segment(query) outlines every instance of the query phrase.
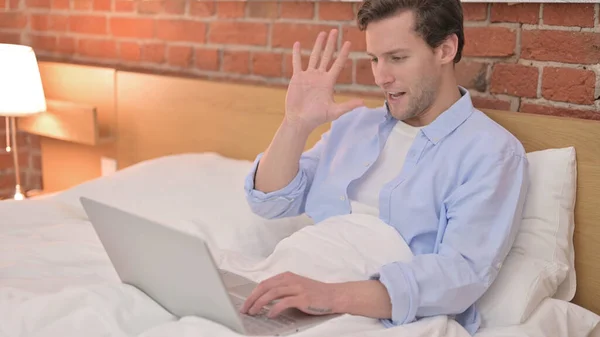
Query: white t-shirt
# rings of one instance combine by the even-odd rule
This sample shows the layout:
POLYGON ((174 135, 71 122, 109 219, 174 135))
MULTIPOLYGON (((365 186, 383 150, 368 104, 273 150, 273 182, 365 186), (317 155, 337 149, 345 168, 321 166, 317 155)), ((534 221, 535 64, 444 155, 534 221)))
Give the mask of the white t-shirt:
POLYGON ((349 187, 348 194, 351 204, 352 212, 379 216, 379 194, 383 186, 388 182, 395 178, 401 172, 405 158, 413 142, 421 127, 413 127, 401 121, 398 121, 389 136, 380 155, 374 164, 366 171, 364 175, 351 183, 349 187))

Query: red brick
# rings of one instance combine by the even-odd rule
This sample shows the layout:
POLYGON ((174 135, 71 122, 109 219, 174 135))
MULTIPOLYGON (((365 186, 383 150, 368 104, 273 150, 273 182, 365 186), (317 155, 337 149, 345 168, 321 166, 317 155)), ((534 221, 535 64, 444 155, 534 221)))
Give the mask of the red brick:
POLYGON ((567 63, 586 64, 595 64, 600 63, 600 33, 560 31, 550 30, 530 31, 526 30, 522 31, 521 42, 521 58, 543 61, 554 61, 567 63))
POLYGON ((343 21, 351 21, 355 19, 352 2, 319 2, 318 17, 320 20, 343 21))
POLYGON ((516 32, 512 29, 501 27, 465 27, 465 40, 466 40, 463 52, 463 56, 494 57, 504 57, 513 55, 515 50, 516 42, 516 32))
POLYGON ((272 27, 272 47, 292 48, 295 41, 299 41, 302 49, 312 50, 315 41, 319 32, 323 31, 328 33, 332 28, 336 28, 335 26, 289 23, 274 23, 272 27))
POLYGON ((191 46, 169 46, 167 54, 167 61, 169 65, 180 67, 189 67, 191 63, 193 50, 191 46))
POLYGON ((136 62, 141 60, 141 50, 140 45, 136 42, 120 42, 119 47, 119 59, 126 61, 132 61, 136 62))
POLYGON ((509 111, 511 107, 511 102, 500 99, 489 97, 472 96, 473 106, 478 109, 482 109, 501 110, 509 111))
POLYGON ((41 156, 42 155, 32 155, 32 168, 36 170, 40 170, 42 169, 41 156))
POLYGON ((594 27, 594 3, 584 4, 553 3, 555 4, 545 4, 543 11, 543 20, 545 25, 569 26, 588 27, 594 27))
POLYGON ((114 40, 104 39, 84 39, 78 39, 77 49, 77 53, 82 56, 102 58, 112 59, 117 57, 117 52, 116 43, 114 40))
POLYGON ((29 8, 51 8, 51 0, 26 0, 25 3, 26 7, 29 8))
POLYGON ((486 91, 487 86, 487 82, 486 77, 488 65, 484 63, 462 60, 456 65, 455 73, 457 78, 458 84, 468 89, 474 89, 478 91, 482 92, 486 91))
POLYGON ((184 0, 167 0, 164 4, 164 12, 168 14, 180 15, 185 13, 185 7, 186 1, 184 0))
POLYGON ((181 41, 203 43, 205 42, 206 29, 207 25, 205 23, 188 20, 175 20, 177 19, 170 20, 156 20, 156 32, 155 37, 159 39, 170 41, 181 41))
POLYGON ((56 50, 57 52, 70 55, 75 53, 76 48, 75 47, 75 39, 70 37, 60 36, 58 38, 56 50))
POLYGON ((355 61, 355 69, 356 83, 366 85, 375 85, 375 82, 372 70, 370 59, 359 59, 355 61))
POLYGON ((215 71, 219 69, 219 51, 215 49, 204 49, 196 48, 195 53, 196 68, 204 70, 213 70, 215 71))
POLYGON ((32 30, 37 31, 53 31, 62 32, 67 31, 69 22, 68 16, 62 15, 34 14, 30 16, 30 25, 32 30))
POLYGON ((150 38, 154 36, 154 20, 147 18, 133 18, 115 17, 110 18, 110 30, 112 35, 118 37, 146 38, 150 38))
POLYGON ((252 73, 257 75, 275 77, 282 77, 282 65, 283 55, 279 53, 256 52, 252 54, 252 73))
POLYGON ((111 9, 112 4, 111 0, 93 0, 93 10, 96 11, 111 11, 112 7, 111 9))
POLYGON ((506 64, 500 63, 493 66, 492 72, 490 90, 491 93, 502 94, 524 97, 536 98, 539 74, 539 68, 516 64, 506 64))
POLYGON ((0 0, 0 10, 5 11, 9 11, 17 9, 19 9, 19 0, 0 0))
POLYGON ((0 10, 2 10, 8 12, 14 9, 18 9, 19 7, 19 0, 0 0, 0 10))
POLYGON ((539 17, 540 5, 531 3, 517 4, 497 3, 493 3, 491 10, 491 22, 514 22, 530 24, 537 24, 539 21, 539 17))
POLYGON ((217 17, 222 18, 240 18, 245 16, 246 2, 217 2, 217 7, 216 14, 217 12, 217 17))
MULTIPOLYGON (((9 153, 5 152, 5 146, 3 146, 3 147, 0 151, 0 170, 13 169, 14 167, 13 158, 12 153, 9 153)), ((5 143, 5 137, 4 135, 0 138, 2 138, 2 142, 5 143)))
POLYGON ((150 0, 146 1, 142 1, 138 2, 138 13, 145 14, 154 14, 162 12, 164 9, 164 1, 154 0, 150 0))
POLYGON ((81 15, 74 15, 69 17, 69 31, 84 34, 107 34, 107 19, 103 16, 81 15))
POLYGON ((594 97, 596 80, 596 76, 594 72, 589 70, 583 70, 567 68, 546 67, 543 71, 542 78, 542 95, 547 99, 555 101, 560 101, 581 104, 594 104, 594 97))
POLYGON ((115 0, 115 11, 118 12, 131 12, 135 11, 135 6, 136 2, 129 0, 115 0))
POLYGON ((191 16, 202 17, 208 17, 212 16, 216 13, 216 9, 215 2, 201 1, 194 1, 190 2, 190 7, 189 11, 191 16))
POLYGON ((245 51, 235 51, 225 50, 223 53, 223 58, 222 71, 225 72, 243 74, 249 74, 249 52, 245 51))
POLYGON ((336 84, 352 84, 353 82, 352 76, 353 74, 353 60, 351 59, 347 59, 337 79, 336 84))
POLYGON ((158 43, 146 43, 141 46, 141 62, 148 62, 160 64, 164 62, 166 58, 166 47, 164 43, 156 42, 158 43))
POLYGON ((274 1, 253 1, 247 3, 248 11, 248 17, 253 18, 269 18, 273 19, 278 17, 278 2, 274 1))
MULTIPOLYGON (((0 32, 0 43, 19 44, 21 43, 21 34, 19 33, 10 33, 0 32)), ((0 124, 0 128, 2 126, 1 122, 0 124)))
POLYGON ((73 9, 77 10, 88 11, 92 10, 93 8, 93 0, 74 0, 73 3, 73 9))
POLYGON ((343 26, 342 31, 342 41, 351 41, 351 51, 358 51, 362 52, 366 51, 366 41, 365 32, 361 31, 355 26, 343 26))
POLYGON ((540 105, 528 103, 522 103, 520 110, 522 112, 537 114, 576 118, 594 120, 600 120, 600 111, 589 110, 573 109, 551 106, 545 105, 540 105))
POLYGON ((30 37, 30 46, 36 51, 45 51, 52 52, 56 50, 57 40, 56 36, 42 35, 30 34, 29 39, 30 37))
POLYGON ((27 16, 20 12, 0 12, 0 28, 23 29, 27 24, 27 16))
POLYGON ((280 3, 280 18, 312 19, 314 17, 315 3, 313 2, 295 2, 297 1, 289 2, 284 2, 286 1, 280 3))
POLYGON ((463 16, 465 21, 483 21, 487 19, 488 13, 488 3, 462 3, 463 9, 463 16))
POLYGON ((233 44, 256 45, 266 45, 267 43, 268 26, 264 23, 241 22, 233 21, 217 21, 210 24, 210 27, 208 40, 210 43, 233 44))
POLYGON ((70 0, 52 0, 51 7, 53 9, 70 9, 70 0))

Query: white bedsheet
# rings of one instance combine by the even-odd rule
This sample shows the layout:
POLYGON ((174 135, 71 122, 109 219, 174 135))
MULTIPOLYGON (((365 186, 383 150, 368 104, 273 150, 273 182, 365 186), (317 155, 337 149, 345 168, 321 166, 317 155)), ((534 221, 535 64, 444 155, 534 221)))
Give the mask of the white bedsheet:
MULTIPOLYGON (((39 200, 0 203, 0 336, 141 336, 146 337, 169 336, 238 336, 233 332, 220 325, 198 317, 175 318, 137 289, 120 283, 91 225, 76 204, 72 192, 39 200)), ((180 229, 208 240, 219 266, 258 281, 280 272, 289 270, 323 281, 341 281, 365 279, 386 262, 411 259, 410 252, 398 233, 375 218, 359 215, 342 216, 330 219, 316 226, 307 225, 301 218, 299 224, 285 223, 271 235, 269 225, 257 225, 258 234, 250 235, 250 242, 264 242, 264 248, 244 250, 243 240, 253 228, 239 223, 243 236, 230 228, 219 231, 219 224, 206 217, 190 216, 191 211, 182 216, 161 199, 164 210, 161 220, 180 229)), ((528 337, 557 336, 584 337, 598 324, 599 316, 567 302, 547 298, 527 322, 519 326, 481 330, 476 337, 528 337)), ((345 315, 297 335, 302 336, 330 336, 467 337, 466 331, 455 322, 444 316, 434 317, 390 329, 384 328, 377 320, 345 315)), ((82 194, 93 195, 139 213, 156 215, 160 212, 150 200, 144 205, 122 202, 123 193, 111 200, 98 191, 108 185, 115 189, 115 179, 131 193, 143 194, 143 190, 134 191, 127 183, 135 179, 143 181, 144 176, 134 175, 127 179, 124 174, 95 182, 82 194)), ((177 157, 189 162, 191 157, 177 157)), ((238 169, 246 168, 241 162, 238 169)))

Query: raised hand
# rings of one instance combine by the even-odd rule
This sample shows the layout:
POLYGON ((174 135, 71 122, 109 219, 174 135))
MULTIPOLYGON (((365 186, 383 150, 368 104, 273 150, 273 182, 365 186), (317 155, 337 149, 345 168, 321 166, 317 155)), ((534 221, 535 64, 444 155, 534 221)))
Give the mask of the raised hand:
POLYGON ((321 32, 316 39, 306 71, 302 69, 300 51, 300 43, 296 42, 293 46, 293 74, 289 84, 286 99, 285 119, 291 123, 297 123, 311 131, 321 125, 335 120, 345 113, 363 105, 362 100, 356 99, 341 103, 334 102, 333 94, 336 81, 347 59, 350 48, 350 42, 345 42, 333 64, 328 68, 333 56, 337 39, 337 29, 330 30, 324 52, 322 46, 327 33, 321 32))

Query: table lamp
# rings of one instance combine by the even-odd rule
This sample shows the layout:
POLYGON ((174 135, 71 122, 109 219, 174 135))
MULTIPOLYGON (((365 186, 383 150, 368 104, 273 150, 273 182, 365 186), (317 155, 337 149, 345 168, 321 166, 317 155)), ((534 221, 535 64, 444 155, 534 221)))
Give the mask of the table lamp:
POLYGON ((24 45, 6 44, 0 44, 0 116, 6 116, 6 152, 12 152, 14 164, 16 182, 14 200, 23 200, 25 196, 21 188, 18 156, 16 118, 44 112, 46 108, 46 101, 36 56, 32 48, 24 45))

